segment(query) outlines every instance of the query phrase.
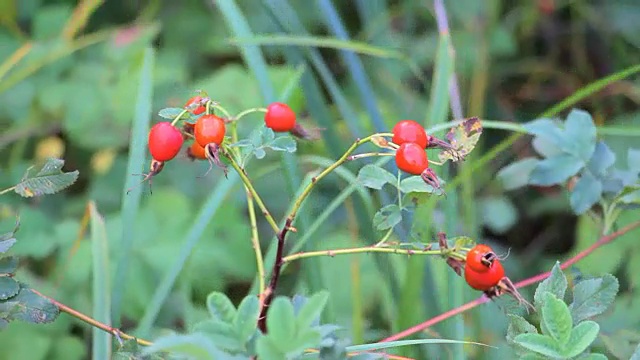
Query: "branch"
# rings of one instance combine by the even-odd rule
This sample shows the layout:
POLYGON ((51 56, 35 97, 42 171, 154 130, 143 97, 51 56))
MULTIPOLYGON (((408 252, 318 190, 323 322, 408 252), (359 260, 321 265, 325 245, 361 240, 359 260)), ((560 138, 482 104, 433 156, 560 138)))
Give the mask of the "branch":
POLYGON ((332 257, 338 255, 365 253, 382 253, 401 254, 410 256, 411 255, 432 255, 452 257, 457 258, 461 260, 465 260, 465 255, 448 249, 429 250, 407 249, 383 247, 366 246, 368 247, 347 248, 343 249, 302 252, 284 257, 282 262, 289 262, 300 259, 321 256, 328 256, 332 257))
POLYGON ((34 289, 30 289, 30 290, 52 302, 60 311, 68 314, 92 326, 100 329, 112 335, 121 342, 122 339, 129 340, 135 340, 140 345, 148 346, 152 345, 152 342, 142 339, 137 338, 131 335, 127 334, 116 328, 110 326, 92 318, 78 311, 63 304, 58 301, 39 292, 34 289))
MULTIPOLYGON (((398 340, 424 330, 436 324, 449 318, 462 313, 484 303, 488 302, 490 299, 484 295, 481 297, 472 301, 434 317, 420 324, 416 325, 396 334, 382 340, 379 342, 388 342, 398 340)), ((640 226, 640 220, 626 226, 618 231, 602 237, 596 242, 588 248, 580 252, 561 264, 561 269, 565 269, 573 265, 592 253, 600 247, 609 243, 621 236, 631 231, 640 226)), ((522 288, 539 282, 550 276, 551 272, 545 272, 521 281, 515 284, 515 288, 522 288)))

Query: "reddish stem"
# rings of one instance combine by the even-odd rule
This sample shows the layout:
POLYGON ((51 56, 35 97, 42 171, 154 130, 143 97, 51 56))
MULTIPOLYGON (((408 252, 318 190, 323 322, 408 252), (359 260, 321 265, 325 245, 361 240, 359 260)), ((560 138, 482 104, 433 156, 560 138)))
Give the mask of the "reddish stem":
MULTIPOLYGON (((433 326, 434 325, 449 318, 462 313, 484 303, 488 302, 490 298, 483 296, 475 300, 436 316, 424 322, 407 329, 382 340, 379 342, 386 342, 395 341, 409 336, 433 326)), ((561 269, 565 269, 573 265, 592 253, 600 247, 609 243, 619 237, 640 226, 640 220, 626 226, 618 231, 602 237, 592 245, 561 264, 561 269)), ((545 272, 521 281, 515 284, 515 288, 522 288, 539 282, 550 276, 551 272, 545 272)))
POLYGON ((278 240, 276 252, 276 257, 270 281, 268 286, 264 293, 264 298, 261 304, 260 314, 258 320, 258 327, 263 333, 267 333, 266 320, 268 309, 275 295, 275 290, 277 286, 283 263, 284 254, 285 238, 287 233, 291 227, 293 220, 291 216, 287 218, 283 227, 277 236, 278 240))

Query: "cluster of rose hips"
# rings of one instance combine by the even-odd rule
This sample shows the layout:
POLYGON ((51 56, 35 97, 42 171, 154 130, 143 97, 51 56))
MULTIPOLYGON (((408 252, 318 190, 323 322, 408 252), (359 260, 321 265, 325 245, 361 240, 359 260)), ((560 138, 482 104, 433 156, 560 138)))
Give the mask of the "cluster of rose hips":
POLYGON ((452 149, 451 145, 446 142, 426 133, 425 129, 418 123, 412 120, 402 120, 395 125, 392 131, 393 133, 392 142, 399 146, 396 151, 395 156, 395 161, 398 168, 403 171, 409 174, 421 176, 425 182, 435 188, 440 187, 437 177, 433 171, 429 166, 429 160, 425 149, 438 147, 446 149, 452 149))
POLYGON ((508 293, 515 297, 519 302, 530 308, 534 309, 519 293, 514 285, 509 278, 505 276, 505 271, 499 258, 490 246, 483 244, 477 244, 467 252, 464 270, 464 276, 465 280, 469 286, 476 290, 483 291, 487 296, 491 297, 498 296, 504 293, 508 293))
MULTIPOLYGON (((235 119, 225 119, 210 112, 212 102, 210 98, 201 96, 194 96, 184 104, 184 111, 198 117, 195 123, 185 121, 180 128, 175 125, 181 117, 180 115, 172 122, 165 121, 154 124, 148 133, 148 146, 152 159, 149 173, 145 175, 144 182, 162 171, 166 162, 175 158, 183 147, 185 141, 193 138, 193 142, 186 150, 187 156, 193 160, 199 159, 208 160, 211 164, 215 164, 226 172, 226 168, 220 160, 219 154, 225 137, 227 124, 235 119)), ((271 104, 265 109, 259 109, 265 112, 264 120, 265 126, 276 132, 289 132, 296 136, 306 138, 308 134, 296 121, 296 114, 288 105, 276 102, 271 104)))

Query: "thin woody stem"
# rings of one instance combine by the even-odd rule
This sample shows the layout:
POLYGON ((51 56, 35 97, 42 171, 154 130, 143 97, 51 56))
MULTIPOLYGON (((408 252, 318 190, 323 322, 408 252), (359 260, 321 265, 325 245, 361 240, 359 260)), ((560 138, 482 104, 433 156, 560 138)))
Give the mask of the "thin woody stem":
POLYGON ((425 255, 446 256, 464 260, 466 255, 446 249, 430 250, 407 249, 384 247, 379 247, 369 246, 367 247, 349 248, 333 250, 328 250, 305 252, 290 255, 283 258, 283 262, 289 262, 300 259, 321 256, 328 256, 332 257, 338 255, 365 253, 386 253, 406 255, 425 255))
POLYGON ((68 314, 92 326, 100 329, 118 338, 126 340, 135 340, 139 345, 149 346, 153 344, 153 343, 147 340, 137 338, 131 335, 127 334, 116 328, 110 326, 92 318, 64 304, 33 289, 31 291, 51 301, 60 311, 68 314))
POLYGON ((238 120, 247 115, 256 112, 261 112, 266 113, 268 109, 260 107, 258 108, 252 108, 245 110, 238 114, 234 117, 234 120, 238 120))
MULTIPOLYGON (((426 321, 395 334, 380 341, 385 342, 395 341, 409 336, 422 331, 453 316, 458 315, 477 306, 487 302, 491 299, 484 295, 481 297, 472 301, 434 317, 426 321)), ((602 246, 607 244, 619 237, 639 227, 640 227, 640 220, 626 226, 618 231, 602 237, 595 243, 586 249, 580 252, 560 265, 561 269, 566 269, 589 255, 602 246)), ((547 278, 552 274, 549 272, 545 272, 521 281, 515 284, 515 288, 522 288, 537 283, 547 278)))
POLYGON ((0 195, 3 195, 4 194, 15 190, 16 186, 13 186, 11 187, 0 191, 0 195))
POLYGON ((340 159, 325 169, 315 177, 311 181, 304 189, 296 200, 290 212, 285 221, 284 225, 277 235, 278 243, 277 241, 276 255, 271 277, 269 284, 266 290, 261 303, 261 308, 258 320, 258 327, 263 333, 267 333, 266 323, 266 319, 269 306, 274 297, 283 264, 285 241, 286 235, 291 228, 298 212, 304 201, 312 191, 316 183, 347 161, 349 157, 359 146, 368 142, 373 138, 383 136, 383 134, 376 134, 360 139, 356 140, 345 152, 340 159))

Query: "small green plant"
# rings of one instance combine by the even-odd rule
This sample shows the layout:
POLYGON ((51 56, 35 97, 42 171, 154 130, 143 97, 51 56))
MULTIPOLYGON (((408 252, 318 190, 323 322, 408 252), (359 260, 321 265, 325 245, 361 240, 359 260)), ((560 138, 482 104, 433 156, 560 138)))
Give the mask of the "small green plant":
POLYGON ((569 293, 567 280, 558 263, 551 270, 551 276, 538 285, 534 298, 534 303, 537 310, 538 326, 534 325, 521 316, 514 314, 508 314, 510 322, 507 335, 507 340, 514 348, 517 354, 523 359, 608 359, 605 355, 589 351, 598 334, 601 327, 592 318, 605 312, 614 301, 619 288, 618 280, 613 275, 606 275, 596 278, 582 279, 576 282, 569 293))

